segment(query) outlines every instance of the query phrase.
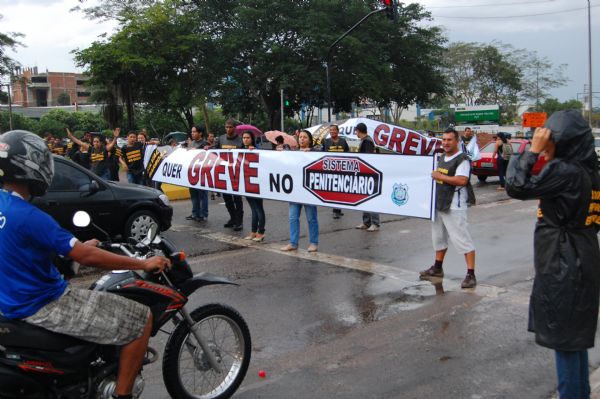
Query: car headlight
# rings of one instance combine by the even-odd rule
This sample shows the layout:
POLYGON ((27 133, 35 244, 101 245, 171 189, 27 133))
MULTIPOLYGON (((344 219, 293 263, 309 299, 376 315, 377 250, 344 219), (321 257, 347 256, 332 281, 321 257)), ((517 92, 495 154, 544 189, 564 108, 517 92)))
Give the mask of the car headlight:
POLYGON ((160 193, 159 198, 161 201, 165 206, 169 206, 170 202, 170 201, 166 194, 161 194, 160 193))

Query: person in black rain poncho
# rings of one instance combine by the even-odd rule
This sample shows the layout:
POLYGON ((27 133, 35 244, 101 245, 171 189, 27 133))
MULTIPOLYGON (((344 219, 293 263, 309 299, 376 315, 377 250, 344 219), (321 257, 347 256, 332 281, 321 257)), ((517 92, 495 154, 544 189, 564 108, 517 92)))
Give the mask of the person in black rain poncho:
POLYGON ((539 199, 534 239, 534 257, 535 275, 529 309, 529 331, 534 332, 536 343, 555 350, 559 393, 561 398, 589 398, 590 393, 587 349, 593 347, 598 315, 600 276, 600 253, 597 234, 600 227, 600 185, 593 137, 590 127, 577 110, 557 111, 546 121, 544 128, 536 129, 530 150, 513 157, 509 163, 506 182, 506 191, 511 197, 519 199, 539 199), (542 150, 548 162, 537 177, 532 175, 532 168, 542 150))

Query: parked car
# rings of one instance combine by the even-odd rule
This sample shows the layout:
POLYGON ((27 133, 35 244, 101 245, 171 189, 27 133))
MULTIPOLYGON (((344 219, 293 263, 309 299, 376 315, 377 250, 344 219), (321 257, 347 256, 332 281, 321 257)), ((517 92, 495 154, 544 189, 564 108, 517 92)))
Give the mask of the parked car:
MULTIPOLYGON (((479 181, 484 182, 490 176, 498 176, 497 159, 492 157, 496 142, 493 140, 480 149, 481 159, 477 161, 472 162, 472 173, 477 176, 479 181)), ((530 149, 531 143, 528 139, 510 139, 510 143, 513 149, 513 153, 514 155, 530 149)), ((532 172, 534 175, 539 173, 546 163, 546 158, 542 155, 540 155, 537 161, 534 165, 532 172)))
POLYGON ((59 156, 54 156, 55 174, 51 185, 45 195, 33 200, 34 204, 52 216, 64 228, 72 232, 79 240, 84 241, 92 238, 105 239, 99 231, 92 226, 80 228, 73 225, 72 220, 74 213, 79 210, 88 212, 96 225, 108 233, 112 240, 126 239, 130 237, 137 239, 145 237, 151 225, 158 225, 160 232, 169 229, 171 225, 173 210, 166 195, 158 190, 144 186, 129 184, 119 184, 105 180, 71 161, 59 156))
POLYGON ((184 132, 174 131, 176 132, 171 132, 165 136, 163 138, 162 144, 164 145, 168 145, 171 139, 175 139, 180 144, 185 142, 188 138, 188 134, 184 132))
POLYGON ((600 161, 600 138, 596 138, 594 139, 595 143, 595 149, 598 159, 599 163, 600 161))

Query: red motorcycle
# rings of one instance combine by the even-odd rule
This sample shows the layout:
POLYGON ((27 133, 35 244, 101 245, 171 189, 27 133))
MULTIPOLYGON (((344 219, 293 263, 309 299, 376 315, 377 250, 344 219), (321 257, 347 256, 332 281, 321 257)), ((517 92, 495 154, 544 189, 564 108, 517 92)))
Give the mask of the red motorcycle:
MULTIPOLYGON (((142 259, 157 255, 167 256, 171 261, 173 267, 158 274, 129 271, 114 271, 105 275, 93 284, 89 289, 113 293, 147 305, 153 313, 153 337, 169 322, 174 324, 164 349, 162 369, 165 386, 172 398, 228 398, 236 391, 246 374, 251 356, 251 339, 247 324, 236 310, 226 305, 216 303, 203 305, 189 312, 185 307, 189 296, 202 287, 217 284, 235 284, 226 278, 204 273, 194 275, 182 252, 178 251, 172 243, 156 234, 156 229, 151 228, 147 238, 141 242, 119 243, 101 243, 102 248, 129 256, 142 259)), ((9 320, 0 316, 0 398, 81 399, 85 398, 110 399, 114 391, 119 357, 119 348, 91 343, 36 327, 21 321, 9 320)), ((90 224, 89 215, 79 211, 74 218, 75 225, 90 224)), ((140 397, 144 384, 141 373, 134 384, 134 398, 140 397)), ((149 348, 144 364, 150 364, 158 359, 156 350, 149 348)))

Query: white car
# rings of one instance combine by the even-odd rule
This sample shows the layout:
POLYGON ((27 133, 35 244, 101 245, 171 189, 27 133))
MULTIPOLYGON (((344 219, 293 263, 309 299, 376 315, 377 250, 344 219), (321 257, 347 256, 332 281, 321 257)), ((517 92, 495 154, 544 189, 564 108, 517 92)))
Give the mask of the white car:
POLYGON ((599 161, 600 163, 600 138, 596 137, 595 140, 595 150, 599 161))

